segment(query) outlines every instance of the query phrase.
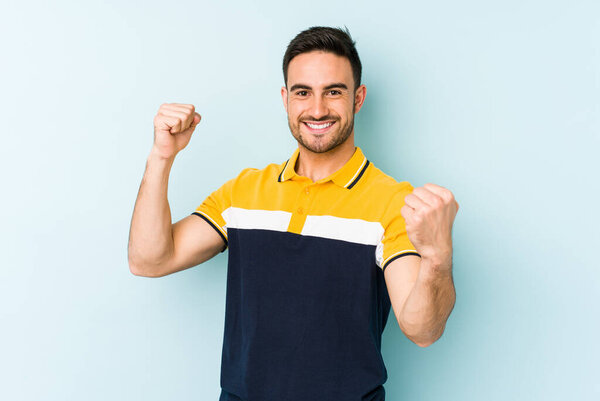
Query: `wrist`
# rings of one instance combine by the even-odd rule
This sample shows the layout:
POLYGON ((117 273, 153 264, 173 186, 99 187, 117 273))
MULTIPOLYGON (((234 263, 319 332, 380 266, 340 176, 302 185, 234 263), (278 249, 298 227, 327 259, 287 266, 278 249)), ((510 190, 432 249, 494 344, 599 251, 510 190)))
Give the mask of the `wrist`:
POLYGON ((442 254, 429 254, 421 255, 422 259, 426 261, 432 268, 439 269, 449 268, 451 264, 452 258, 452 251, 442 254))
POLYGON ((176 154, 172 155, 164 155, 164 153, 159 151, 155 146, 152 146, 150 153, 147 159, 149 163, 150 162, 156 162, 163 163, 172 164, 176 156, 176 154))
POLYGON ((422 258, 419 272, 418 276, 420 281, 425 282, 432 283, 447 280, 448 278, 452 279, 452 260, 451 255, 449 260, 442 262, 438 260, 434 260, 425 258, 422 258))
POLYGON ((422 259, 427 261, 431 265, 436 268, 442 268, 447 265, 450 265, 452 260, 452 245, 441 248, 423 250, 419 253, 422 259))
POLYGON ((421 272, 425 275, 431 276, 432 275, 437 275, 450 272, 452 267, 452 246, 441 249, 438 249, 421 253, 421 272))

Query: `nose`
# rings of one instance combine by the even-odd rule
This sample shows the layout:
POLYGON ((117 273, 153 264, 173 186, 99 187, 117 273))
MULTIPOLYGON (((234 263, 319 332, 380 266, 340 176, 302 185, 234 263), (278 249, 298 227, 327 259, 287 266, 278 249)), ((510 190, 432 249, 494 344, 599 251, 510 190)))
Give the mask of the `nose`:
POLYGON ((328 114, 328 108, 326 99, 321 98, 323 97, 318 96, 314 96, 312 102, 310 109, 310 113, 313 118, 318 119, 319 119, 328 114))

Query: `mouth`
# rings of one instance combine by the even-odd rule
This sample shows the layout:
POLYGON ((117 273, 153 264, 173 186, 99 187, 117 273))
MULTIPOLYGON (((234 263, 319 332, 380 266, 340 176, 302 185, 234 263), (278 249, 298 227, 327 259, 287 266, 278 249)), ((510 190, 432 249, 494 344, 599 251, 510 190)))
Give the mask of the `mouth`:
POLYGON ((317 134, 328 132, 335 123, 335 121, 321 122, 311 122, 303 121, 304 126, 307 127, 310 132, 317 134))

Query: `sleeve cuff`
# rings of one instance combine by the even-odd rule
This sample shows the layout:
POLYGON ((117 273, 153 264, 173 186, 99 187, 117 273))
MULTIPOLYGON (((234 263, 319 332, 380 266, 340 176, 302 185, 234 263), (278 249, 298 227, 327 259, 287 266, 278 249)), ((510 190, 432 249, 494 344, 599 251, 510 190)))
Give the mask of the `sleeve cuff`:
POLYGON ((208 216, 200 212, 196 211, 190 214, 195 215, 196 215, 200 217, 206 221, 221 237, 223 240, 225 244, 224 248, 221 251, 221 253, 225 251, 228 247, 228 241, 226 236, 227 235, 223 233, 221 228, 208 216))
POLYGON ((415 250, 404 250, 391 255, 382 265, 382 271, 385 271, 385 268, 393 261, 401 257, 409 255, 415 255, 421 257, 421 255, 415 250))

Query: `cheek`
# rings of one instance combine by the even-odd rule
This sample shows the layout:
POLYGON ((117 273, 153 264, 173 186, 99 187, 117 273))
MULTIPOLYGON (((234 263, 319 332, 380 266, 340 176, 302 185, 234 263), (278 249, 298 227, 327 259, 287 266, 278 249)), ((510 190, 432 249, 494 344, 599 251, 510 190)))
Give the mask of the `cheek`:
POLYGON ((291 118, 295 119, 299 116, 301 115, 302 111, 301 107, 297 104, 289 103, 288 106, 288 116, 291 118))
POLYGON ((337 105, 335 109, 332 110, 341 118, 348 120, 352 117, 354 110, 352 103, 348 104, 345 102, 342 104, 337 105))

